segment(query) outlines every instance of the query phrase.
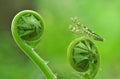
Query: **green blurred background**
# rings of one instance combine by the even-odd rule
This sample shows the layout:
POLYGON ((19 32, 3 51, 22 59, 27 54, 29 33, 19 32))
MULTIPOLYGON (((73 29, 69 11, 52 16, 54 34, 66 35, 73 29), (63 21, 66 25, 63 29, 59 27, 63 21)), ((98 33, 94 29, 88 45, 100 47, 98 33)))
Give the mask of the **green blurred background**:
POLYGON ((98 48, 101 58, 101 60, 100 69, 95 78, 96 79, 120 79, 120 0, 49 0, 51 1, 45 0, 0 0, 0 79, 45 79, 44 75, 42 74, 40 70, 20 49, 16 44, 13 39, 12 37, 10 27, 11 29, 11 22, 16 13, 17 13, 22 10, 27 9, 31 9, 36 11, 40 13, 43 18, 45 22, 45 30, 42 36, 41 42, 35 49, 41 57, 45 60, 56 75, 57 75, 58 79, 79 79, 78 74, 74 69, 72 69, 67 60, 66 54, 67 48, 68 46, 71 41, 76 38, 69 30, 68 28, 69 24, 71 24, 70 18, 75 16, 79 17, 80 21, 91 29, 105 38, 105 42, 95 42, 98 48))

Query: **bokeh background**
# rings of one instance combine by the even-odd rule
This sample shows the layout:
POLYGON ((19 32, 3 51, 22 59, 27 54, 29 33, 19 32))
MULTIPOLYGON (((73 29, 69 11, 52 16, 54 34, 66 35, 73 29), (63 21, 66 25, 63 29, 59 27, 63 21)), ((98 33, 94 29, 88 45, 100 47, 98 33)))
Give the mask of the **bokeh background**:
POLYGON ((103 42, 99 42, 95 41, 96 44, 98 48, 101 58, 101 62, 99 71, 96 76, 95 79, 120 79, 120 0, 49 0, 51 1, 45 0, 0 0, 0 79, 45 79, 44 75, 42 73, 38 67, 26 56, 16 44, 13 39, 12 37, 10 27, 11 29, 11 22, 16 13, 17 13, 22 10, 29 9, 34 10, 40 13, 43 18, 45 22, 45 30, 43 34, 41 39, 41 43, 35 49, 38 53, 44 60, 48 62, 48 64, 55 74, 57 75, 58 79, 79 79, 78 74, 74 69, 72 69, 67 60, 67 48, 69 44, 72 40, 76 38, 69 30, 68 27, 71 23, 70 18, 75 16, 79 17, 80 21, 94 31, 104 37, 105 41, 103 42))

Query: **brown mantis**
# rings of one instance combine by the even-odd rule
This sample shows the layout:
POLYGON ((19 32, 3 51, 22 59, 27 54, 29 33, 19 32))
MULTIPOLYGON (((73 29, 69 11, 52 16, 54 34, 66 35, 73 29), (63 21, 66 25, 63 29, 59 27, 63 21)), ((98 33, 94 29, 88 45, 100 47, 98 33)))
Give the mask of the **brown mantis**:
POLYGON ((69 28, 72 33, 79 35, 79 34, 83 34, 95 40, 101 41, 105 40, 103 38, 88 28, 84 25, 80 23, 80 22, 77 17, 73 17, 75 18, 71 18, 72 22, 76 25, 74 26, 70 25, 69 28))

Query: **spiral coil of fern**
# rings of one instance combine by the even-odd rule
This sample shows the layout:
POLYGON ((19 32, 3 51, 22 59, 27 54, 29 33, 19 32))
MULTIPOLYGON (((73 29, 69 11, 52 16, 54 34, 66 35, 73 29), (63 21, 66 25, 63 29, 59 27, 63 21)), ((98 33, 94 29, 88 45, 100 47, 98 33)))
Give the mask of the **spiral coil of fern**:
POLYGON ((99 60, 99 55, 97 49, 95 45, 91 40, 84 38, 77 38, 71 42, 68 48, 67 56, 69 61, 71 65, 76 71, 80 72, 83 78, 84 79, 93 79, 95 76, 99 68, 100 58, 99 60))
POLYGON ((73 68, 74 69, 78 72, 80 73, 80 75, 81 79, 94 79, 94 78, 97 73, 99 69, 100 61, 100 57, 96 46, 91 39, 91 38, 91 35, 94 40, 103 41, 103 38, 98 35, 97 34, 90 31, 87 27, 83 27, 83 25, 77 20, 79 19, 74 18, 71 20, 75 23, 75 27, 71 27, 70 25, 70 28, 71 32, 75 34, 79 34, 83 33, 83 36, 80 37, 73 40, 68 47, 67 54, 68 59, 70 64, 73 68), (84 36, 84 33, 86 33, 86 35, 90 36, 90 37, 88 37, 84 36))
POLYGON ((34 50, 34 48, 40 41, 40 39, 44 29, 43 19, 42 18, 37 12, 30 10, 26 10, 19 12, 14 18, 12 22, 11 28, 13 37, 18 46, 22 49, 27 56, 40 68, 45 75, 47 79, 56 79, 56 77, 46 63, 34 50))

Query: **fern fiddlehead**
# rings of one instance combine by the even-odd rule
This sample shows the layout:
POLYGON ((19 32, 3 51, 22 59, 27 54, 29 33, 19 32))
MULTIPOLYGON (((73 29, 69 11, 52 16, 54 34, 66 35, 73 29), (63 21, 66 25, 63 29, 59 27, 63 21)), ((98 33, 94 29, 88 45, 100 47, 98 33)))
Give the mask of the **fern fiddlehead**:
POLYGON ((72 21, 75 25, 75 27, 71 26, 69 28, 71 32, 78 35, 81 34, 81 37, 77 38, 71 42, 68 48, 67 52, 67 56, 69 61, 71 65, 76 71, 80 72, 81 78, 84 79, 93 79, 95 76, 99 68, 100 60, 99 54, 96 46, 92 41, 91 39, 97 40, 99 41, 103 41, 103 38, 98 35, 97 34, 93 32, 85 26, 80 23, 77 18, 72 18, 72 21))
POLYGON ((56 77, 46 63, 34 50, 34 48, 40 41, 40 39, 44 29, 43 19, 42 18, 37 12, 30 10, 26 10, 19 12, 14 18, 12 22, 11 28, 13 37, 18 46, 22 49, 29 58, 40 68, 45 75, 47 79, 56 79, 56 77))

